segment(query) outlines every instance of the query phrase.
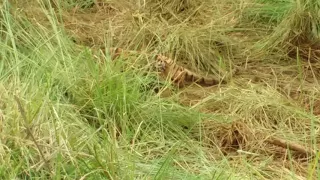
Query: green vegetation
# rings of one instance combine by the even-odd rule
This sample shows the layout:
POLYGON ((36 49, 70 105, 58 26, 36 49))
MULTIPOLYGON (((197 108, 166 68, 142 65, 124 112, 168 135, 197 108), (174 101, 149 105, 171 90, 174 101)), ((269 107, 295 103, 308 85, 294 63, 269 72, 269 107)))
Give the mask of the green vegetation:
POLYGON ((320 87, 318 81, 320 77, 320 46, 319 41, 320 3, 316 0, 228 0, 224 1, 202 0, 152 0, 148 1, 120 0, 99 1, 89 0, 48 0, 40 1, 4 0, 0 7, 0 179, 7 179, 237 179, 316 179, 320 177, 318 148, 319 144, 320 87), (149 68, 152 59, 142 53, 112 61, 109 53, 96 50, 105 47, 118 47, 146 52, 156 51, 170 57, 192 70, 221 77, 233 69, 239 69, 227 84, 210 87, 192 86, 179 90, 170 83, 158 78, 149 68), (171 91, 166 96, 154 92, 155 86, 161 91, 171 91))

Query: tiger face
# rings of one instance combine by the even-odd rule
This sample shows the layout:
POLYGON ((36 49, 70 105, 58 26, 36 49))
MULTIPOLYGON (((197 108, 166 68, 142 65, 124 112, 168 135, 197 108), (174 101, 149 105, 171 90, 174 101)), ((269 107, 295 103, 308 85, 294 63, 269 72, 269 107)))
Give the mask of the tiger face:
POLYGON ((164 72, 166 69, 166 62, 162 59, 164 58, 160 56, 162 55, 157 55, 156 57, 156 61, 154 67, 156 70, 156 71, 160 72, 164 72))

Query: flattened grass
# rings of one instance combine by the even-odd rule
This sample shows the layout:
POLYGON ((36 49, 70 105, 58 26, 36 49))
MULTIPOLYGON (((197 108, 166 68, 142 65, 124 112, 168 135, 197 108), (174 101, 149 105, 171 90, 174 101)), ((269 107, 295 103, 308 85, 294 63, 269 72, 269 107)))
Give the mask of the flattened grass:
MULTIPOLYGON (((67 1, 50 4, 56 9, 51 9, 49 1, 29 7, 5 1, 1 10, 1 30, 0 95, 0 153, 0 172, 2 179, 15 178, 116 179, 259 179, 295 179, 314 178, 318 175, 316 159, 302 159, 293 152, 268 143, 267 138, 275 136, 317 150, 318 144, 319 115, 318 106, 319 99, 317 65, 308 63, 302 59, 294 61, 287 54, 287 43, 296 36, 289 32, 303 32, 304 20, 299 21, 291 14, 294 8, 302 8, 300 12, 316 12, 316 2, 305 1, 223 1, 132 1, 118 0, 92 5, 91 1, 67 1), (119 46, 126 49, 150 51, 156 50, 173 58, 190 69, 218 75, 236 67, 240 69, 229 84, 210 88, 191 87, 180 91, 173 91, 173 96, 161 98, 149 88, 150 83, 158 83, 158 79, 146 74, 144 65, 126 67, 131 60, 121 58, 112 63, 109 56, 96 57, 89 46, 98 47, 119 46), (26 119, 18 106, 15 96, 19 98, 21 104, 26 113, 26 119), (21 13, 13 5, 22 8, 21 13)), ((145 56, 131 57, 134 62, 146 62, 145 56)), ((311 17, 312 24, 317 24, 316 16, 311 17)))

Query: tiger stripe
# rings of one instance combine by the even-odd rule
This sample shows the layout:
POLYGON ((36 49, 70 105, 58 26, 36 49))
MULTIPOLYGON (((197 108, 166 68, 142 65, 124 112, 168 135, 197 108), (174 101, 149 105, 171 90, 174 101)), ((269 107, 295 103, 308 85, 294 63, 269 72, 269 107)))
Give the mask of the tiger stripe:
MULTIPOLYGON (((168 78, 179 87, 183 87, 188 84, 194 83, 198 84, 202 86, 211 86, 216 85, 220 83, 220 81, 214 78, 204 77, 197 74, 193 72, 188 69, 178 65, 171 59, 165 56, 161 55, 157 55, 156 60, 156 69, 161 72, 162 75, 168 78)), ((223 80, 222 83, 224 83, 223 80)))
MULTIPOLYGON (((217 79, 212 77, 204 77, 191 71, 190 70, 179 65, 175 63, 172 59, 158 53, 155 57, 155 64, 153 67, 162 77, 167 78, 176 85, 180 88, 190 84, 195 83, 202 86, 212 86, 216 85, 220 83, 220 80, 217 79)), ((126 56, 130 54, 139 54, 142 52, 136 51, 125 50, 117 47, 113 47, 108 49, 111 56, 111 59, 114 60, 118 57, 121 56, 126 56)), ((221 83, 225 83, 225 81, 221 81, 221 83)))

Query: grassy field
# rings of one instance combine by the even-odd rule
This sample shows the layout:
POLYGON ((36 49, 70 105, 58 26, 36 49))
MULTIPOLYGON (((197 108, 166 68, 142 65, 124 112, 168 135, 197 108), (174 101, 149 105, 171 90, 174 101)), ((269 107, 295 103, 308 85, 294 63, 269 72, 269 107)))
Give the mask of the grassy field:
POLYGON ((0 7, 0 179, 219 179, 320 179, 319 159, 320 131, 320 86, 318 82, 320 75, 320 2, 316 0, 195 0, 98 0, 46 0, 40 1, 4 0, 0 7), (110 47, 117 47, 149 53, 156 51, 174 59, 180 64, 196 72, 221 77, 233 70, 238 70, 226 83, 208 87, 192 86, 180 89, 156 76, 147 68, 152 60, 141 53, 111 61, 110 53, 98 51, 110 47), (164 92, 155 93, 150 86, 159 86, 164 92))

